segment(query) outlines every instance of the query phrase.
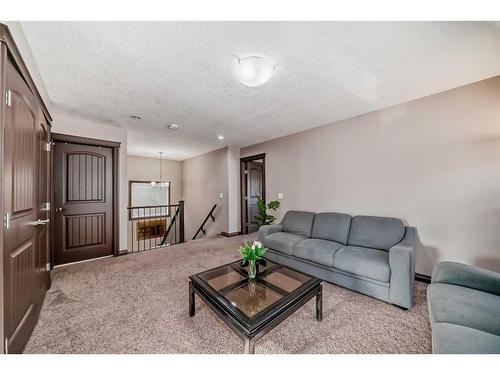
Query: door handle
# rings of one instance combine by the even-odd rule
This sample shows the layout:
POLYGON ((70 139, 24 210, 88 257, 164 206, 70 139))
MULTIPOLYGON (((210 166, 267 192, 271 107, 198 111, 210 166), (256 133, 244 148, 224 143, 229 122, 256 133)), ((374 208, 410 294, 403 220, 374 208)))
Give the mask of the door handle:
POLYGON ((43 220, 39 219, 35 221, 30 223, 30 225, 34 227, 43 226, 47 224, 51 220, 47 219, 43 220))
POLYGON ((60 212, 64 211, 64 209, 60 207, 58 207, 57 209, 56 207, 56 211, 55 209, 56 213, 60 213, 60 212))

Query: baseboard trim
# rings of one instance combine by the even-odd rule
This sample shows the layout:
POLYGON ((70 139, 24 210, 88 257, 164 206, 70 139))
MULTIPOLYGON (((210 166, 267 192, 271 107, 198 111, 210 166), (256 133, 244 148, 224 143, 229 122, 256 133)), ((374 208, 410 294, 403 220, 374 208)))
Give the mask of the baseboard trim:
POLYGON ((417 273, 415 275, 415 280, 429 284, 431 283, 431 276, 417 273))
POLYGON ((87 259, 79 261, 72 262, 56 265, 52 268, 54 269, 76 264, 91 262, 97 260, 114 257, 114 255, 106 255, 108 256, 104 256, 93 258, 87 259))
POLYGON ((227 233, 229 232, 221 232, 221 235, 225 237, 232 237, 237 236, 242 234, 241 231, 236 231, 238 232, 227 233))

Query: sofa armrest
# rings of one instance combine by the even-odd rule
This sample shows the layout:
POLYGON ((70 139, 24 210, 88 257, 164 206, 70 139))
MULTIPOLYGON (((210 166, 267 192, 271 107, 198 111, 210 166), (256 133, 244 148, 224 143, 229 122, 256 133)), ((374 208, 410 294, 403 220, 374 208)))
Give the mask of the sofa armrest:
POLYGON ((283 228, 281 224, 273 224, 271 225, 264 225, 259 228, 258 233, 258 239, 262 244, 263 242, 265 237, 270 234, 277 232, 282 232, 283 228))
POLYGON ((389 293, 389 299, 391 303, 406 308, 411 308, 412 304, 414 279, 415 275, 415 250, 417 243, 417 230, 413 227, 406 227, 405 234, 402 240, 397 244, 390 248, 389 253, 389 263, 391 271, 389 293))
POLYGON ((500 273, 476 267, 455 262, 444 261, 437 264, 434 268, 431 281, 434 283, 443 283, 452 284, 474 289, 496 295, 500 297, 500 273))

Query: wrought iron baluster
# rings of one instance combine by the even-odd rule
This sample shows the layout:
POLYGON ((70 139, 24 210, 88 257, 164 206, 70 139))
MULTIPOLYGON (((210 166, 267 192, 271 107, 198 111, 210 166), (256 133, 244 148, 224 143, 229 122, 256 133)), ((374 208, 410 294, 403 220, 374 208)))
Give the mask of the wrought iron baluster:
POLYGON ((151 219, 151 211, 152 210, 148 209, 148 221, 149 239, 149 246, 148 250, 152 248, 151 245, 151 240, 154 233, 152 230, 153 229, 154 219, 151 219))
POLYGON ((174 236, 174 242, 172 243, 176 244, 177 242, 177 229, 178 225, 177 227, 177 222, 173 225, 175 225, 174 236))
POLYGON ((145 207, 144 209, 143 207, 142 212, 143 210, 141 218, 142 224, 142 239, 141 239, 143 246, 143 251, 145 248, 145 238, 146 234, 145 227, 146 229, 145 220, 145 207))

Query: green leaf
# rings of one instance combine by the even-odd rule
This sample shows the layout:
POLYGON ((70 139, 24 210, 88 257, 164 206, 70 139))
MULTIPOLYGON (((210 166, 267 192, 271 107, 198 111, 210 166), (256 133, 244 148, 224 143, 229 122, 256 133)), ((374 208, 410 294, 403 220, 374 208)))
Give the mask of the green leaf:
POLYGON ((280 207, 280 202, 278 201, 272 201, 266 206, 270 209, 275 210, 280 207))
POLYGON ((275 216, 268 214, 267 211, 268 209, 272 210, 276 210, 280 205, 280 201, 273 201, 266 205, 265 201, 259 196, 257 196, 257 213, 252 219, 252 223, 260 226, 273 223, 275 219, 275 216))

